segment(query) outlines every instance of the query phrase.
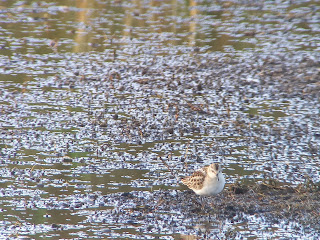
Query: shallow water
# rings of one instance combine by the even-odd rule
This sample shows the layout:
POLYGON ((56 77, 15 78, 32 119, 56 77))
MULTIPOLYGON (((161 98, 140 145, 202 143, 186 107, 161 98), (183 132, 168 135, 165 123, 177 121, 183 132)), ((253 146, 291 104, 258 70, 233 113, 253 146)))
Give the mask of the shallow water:
POLYGON ((176 239, 185 235, 213 238, 313 237, 319 235, 319 226, 302 226, 297 222, 281 219, 276 225, 258 213, 252 216, 237 216, 222 221, 219 215, 211 216, 186 212, 178 206, 173 211, 161 210, 161 198, 157 194, 168 190, 167 198, 184 195, 186 188, 180 185, 178 179, 213 161, 223 162, 228 184, 239 180, 246 183, 259 182, 275 179, 281 185, 295 185, 320 181, 319 170, 320 150, 319 57, 320 5, 317 1, 286 2, 274 4, 270 2, 262 3, 223 1, 212 3, 205 1, 178 1, 82 1, 43 1, 36 3, 29 1, 1 1, 0 20, 0 113, 1 138, 0 227, 2 236, 39 238, 46 237, 73 238, 155 238, 176 239), (122 195, 132 193, 132 199, 147 199, 141 206, 122 195))

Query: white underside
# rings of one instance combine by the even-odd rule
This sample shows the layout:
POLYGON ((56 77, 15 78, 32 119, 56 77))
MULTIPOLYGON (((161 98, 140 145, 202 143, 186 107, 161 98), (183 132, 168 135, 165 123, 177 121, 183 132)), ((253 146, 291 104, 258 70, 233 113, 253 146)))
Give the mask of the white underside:
POLYGON ((211 178, 207 177, 205 180, 203 187, 204 188, 202 188, 198 190, 193 189, 194 192, 199 195, 203 195, 207 196, 211 195, 215 195, 219 193, 223 190, 225 183, 225 179, 223 174, 221 173, 219 173, 217 177, 211 178))

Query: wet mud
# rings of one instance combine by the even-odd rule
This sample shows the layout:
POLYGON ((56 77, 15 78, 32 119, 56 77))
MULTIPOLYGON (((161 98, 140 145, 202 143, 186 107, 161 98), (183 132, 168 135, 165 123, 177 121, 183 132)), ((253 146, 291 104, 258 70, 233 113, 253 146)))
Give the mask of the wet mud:
POLYGON ((175 16, 171 3, 137 7, 132 1, 111 1, 107 3, 96 1, 91 6, 65 6, 44 2, 36 4, 18 2, 12 5, 4 4, 0 14, 4 31, 0 38, 1 53, 0 60, 0 236, 7 238, 46 238, 173 239, 256 239, 277 238, 282 239, 319 238, 320 232, 319 218, 320 94, 320 57, 318 39, 320 17, 319 4, 313 1, 272 3, 263 3, 223 1, 211 4, 200 1, 198 5, 190 6, 184 1, 177 1, 175 16), (213 197, 199 197, 180 183, 180 179, 196 169, 214 162, 222 163, 227 185, 223 192, 213 197))
MULTIPOLYGON (((177 230, 183 228, 183 231, 202 239, 209 238, 239 238, 244 235, 241 229, 241 224, 253 223, 255 218, 263 219, 265 226, 261 228, 256 228, 258 236, 263 238, 269 236, 266 229, 271 228, 275 229, 279 226, 290 228, 294 228, 296 233, 304 234, 305 237, 316 237, 320 231, 318 223, 319 219, 319 186, 314 186, 307 188, 306 186, 290 187, 279 187, 265 183, 247 186, 238 183, 227 186, 227 190, 215 197, 201 197, 197 196, 191 191, 168 191, 162 190, 151 193, 142 194, 137 192, 125 193, 118 195, 109 196, 118 203, 116 208, 98 213, 97 216, 92 216, 95 221, 106 221, 117 222, 119 219, 130 224, 138 226, 151 232, 167 232, 174 234, 177 230), (228 229, 227 225, 237 224, 238 230, 228 229), (222 226, 226 227, 226 232, 222 233, 218 230, 222 226), (175 213, 175 216, 168 217, 166 213, 175 213)), ((298 235, 282 232, 281 237, 295 237, 298 235)), ((254 237, 249 234, 246 237, 254 237)))

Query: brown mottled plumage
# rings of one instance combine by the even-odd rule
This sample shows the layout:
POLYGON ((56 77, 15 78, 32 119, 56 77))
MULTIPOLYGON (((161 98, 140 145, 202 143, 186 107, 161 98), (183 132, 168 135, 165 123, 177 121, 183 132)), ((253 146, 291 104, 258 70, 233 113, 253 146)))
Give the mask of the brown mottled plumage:
POLYGON ((207 170, 208 166, 205 167, 201 169, 196 170, 192 175, 192 176, 187 177, 181 180, 183 184, 187 185, 190 189, 196 189, 198 190, 202 188, 203 186, 204 180, 207 174, 207 170))
POLYGON ((192 175, 183 179, 181 179, 182 183, 188 186, 188 188, 192 189, 196 194, 201 195, 214 195, 220 193, 223 189, 225 184, 225 180, 221 170, 221 166, 217 163, 210 164, 212 165, 207 166, 195 171, 192 175))

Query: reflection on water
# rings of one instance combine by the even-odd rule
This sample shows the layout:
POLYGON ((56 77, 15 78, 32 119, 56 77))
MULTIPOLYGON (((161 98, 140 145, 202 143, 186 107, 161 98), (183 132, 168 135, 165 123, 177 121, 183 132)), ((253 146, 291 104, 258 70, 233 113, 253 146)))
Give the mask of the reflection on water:
POLYGON ((151 46, 172 45, 185 45, 197 47, 205 47, 214 50, 223 50, 224 45, 233 45, 236 49, 254 47, 251 43, 245 41, 239 42, 230 42, 234 37, 227 31, 219 31, 218 26, 225 20, 230 20, 230 16, 223 13, 227 10, 200 11, 199 9, 205 9, 205 5, 200 5, 195 1, 154 1, 144 4, 140 1, 123 1, 116 3, 109 1, 104 2, 90 1, 77 1, 66 6, 64 1, 59 1, 56 5, 50 2, 32 3, 25 2, 18 5, 7 2, 1 3, 9 20, 2 23, 9 37, 2 43, 5 47, 3 52, 9 56, 12 52, 24 54, 28 53, 43 54, 51 53, 54 47, 60 52, 73 52, 104 51, 108 49, 116 49, 127 45, 134 46, 147 44, 151 46), (18 16, 18 21, 10 21, 10 18, 15 20, 18 16))

